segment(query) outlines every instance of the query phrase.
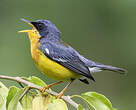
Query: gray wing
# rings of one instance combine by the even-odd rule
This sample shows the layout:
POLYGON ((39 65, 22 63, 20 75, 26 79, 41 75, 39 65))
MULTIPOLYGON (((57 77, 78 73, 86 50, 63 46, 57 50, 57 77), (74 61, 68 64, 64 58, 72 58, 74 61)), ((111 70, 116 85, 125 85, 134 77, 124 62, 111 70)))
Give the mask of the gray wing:
POLYGON ((80 75, 82 75, 93 80, 94 80, 94 79, 90 73, 90 72, 87 66, 79 57, 79 56, 75 50, 71 47, 67 45, 67 46, 61 43, 55 43, 48 41, 49 42, 45 42, 41 44, 39 49, 49 58, 54 61, 55 61, 60 64, 69 69, 75 72, 80 75))

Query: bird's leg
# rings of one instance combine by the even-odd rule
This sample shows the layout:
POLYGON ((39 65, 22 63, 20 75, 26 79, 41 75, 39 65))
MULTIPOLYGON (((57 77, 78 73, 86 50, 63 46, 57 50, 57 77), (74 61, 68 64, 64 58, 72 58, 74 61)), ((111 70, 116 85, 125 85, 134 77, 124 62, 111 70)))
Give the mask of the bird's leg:
POLYGON ((64 81, 58 81, 58 82, 50 84, 44 87, 40 90, 42 93, 47 89, 51 88, 51 87, 61 83, 64 81))
POLYGON ((57 98, 59 98, 64 95, 64 93, 66 90, 70 85, 73 81, 72 79, 65 87, 56 97, 57 98))

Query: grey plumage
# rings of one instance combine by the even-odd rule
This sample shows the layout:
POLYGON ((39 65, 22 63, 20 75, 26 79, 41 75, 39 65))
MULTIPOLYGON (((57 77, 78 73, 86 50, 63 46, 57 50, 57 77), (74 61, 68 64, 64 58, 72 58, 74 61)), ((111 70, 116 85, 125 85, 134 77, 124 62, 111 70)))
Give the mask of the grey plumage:
POLYGON ((105 65, 100 63, 89 60, 85 58, 79 54, 77 53, 80 58, 84 63, 85 61, 87 66, 92 68, 95 67, 96 67, 100 70, 107 70, 117 72, 123 74, 127 73, 127 70, 126 70, 122 68, 114 67, 109 65, 105 65))
MULTIPOLYGON (((123 74, 127 72, 125 69, 120 68, 107 65, 106 65, 89 60, 85 58, 81 55, 75 50, 70 46, 66 44, 60 40, 60 32, 55 25, 50 22, 51 21, 45 20, 38 20, 34 22, 31 22, 39 32, 39 33, 41 36, 40 41, 39 39, 40 45, 39 50, 40 50, 49 58, 54 61, 75 72, 80 75, 84 76, 95 81, 91 73, 96 72, 102 71, 103 70, 107 70, 116 72, 123 73, 123 74)), ((80 79, 80 81, 87 83, 89 82, 85 79, 80 79)))

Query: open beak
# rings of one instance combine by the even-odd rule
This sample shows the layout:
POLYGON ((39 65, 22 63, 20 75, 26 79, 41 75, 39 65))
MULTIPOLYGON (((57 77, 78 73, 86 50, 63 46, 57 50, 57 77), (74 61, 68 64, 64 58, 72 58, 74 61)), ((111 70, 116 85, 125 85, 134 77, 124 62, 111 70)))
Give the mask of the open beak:
MULTIPOLYGON (((27 23, 33 28, 34 28, 33 24, 28 20, 27 20, 23 18, 21 18, 21 20, 27 23)), ((32 32, 32 30, 21 30, 23 31, 18 31, 19 33, 26 32, 32 32)))

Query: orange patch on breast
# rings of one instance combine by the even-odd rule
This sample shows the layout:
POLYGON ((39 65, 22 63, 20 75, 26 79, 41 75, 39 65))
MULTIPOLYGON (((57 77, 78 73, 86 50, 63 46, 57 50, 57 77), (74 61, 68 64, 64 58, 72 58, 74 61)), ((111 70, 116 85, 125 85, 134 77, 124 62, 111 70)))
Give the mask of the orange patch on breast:
POLYGON ((38 31, 33 31, 35 30, 32 31, 28 33, 30 41, 31 47, 31 52, 32 58, 37 65, 39 60, 40 55, 40 51, 38 49, 40 45, 40 43, 38 41, 40 37, 39 33, 36 32, 38 31))
POLYGON ((32 58, 37 65, 39 60, 40 54, 40 53, 38 49, 39 46, 34 46, 31 48, 31 52, 32 58))
POLYGON ((65 67, 50 59, 43 53, 38 49, 40 45, 40 43, 38 41, 40 37, 38 33, 34 31, 30 32, 32 31, 28 32, 31 45, 31 52, 32 58, 34 61, 39 70, 43 73, 49 77, 50 77, 57 80, 62 80, 63 82, 63 80, 67 81, 71 80, 71 78, 75 79, 81 77, 80 75, 72 71, 67 68, 65 68, 65 67))

